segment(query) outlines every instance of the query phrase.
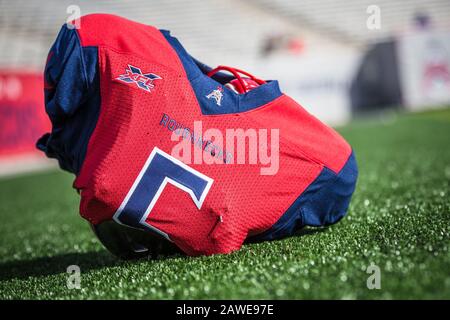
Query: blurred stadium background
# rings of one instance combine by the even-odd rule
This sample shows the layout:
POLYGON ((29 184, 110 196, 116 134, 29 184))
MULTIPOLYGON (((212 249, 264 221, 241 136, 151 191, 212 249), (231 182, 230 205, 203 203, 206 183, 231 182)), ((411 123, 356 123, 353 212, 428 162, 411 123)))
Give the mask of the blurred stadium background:
POLYGON ((223 64, 239 67, 267 79, 279 79, 284 91, 299 101, 307 110, 331 125, 343 125, 356 115, 377 113, 380 109, 418 110, 448 104, 450 100, 450 0, 411 1, 371 0, 350 0, 339 2, 331 0, 228 0, 189 1, 137 0, 100 0, 96 1, 80 0, 0 0, 0 175, 38 168, 53 164, 34 151, 34 142, 49 126, 43 111, 42 75, 47 53, 62 24, 77 15, 77 5, 81 15, 97 12, 112 13, 171 31, 196 58, 212 66, 223 64), (373 13, 372 5, 378 5, 381 23, 378 28, 369 28, 367 23, 373 13))

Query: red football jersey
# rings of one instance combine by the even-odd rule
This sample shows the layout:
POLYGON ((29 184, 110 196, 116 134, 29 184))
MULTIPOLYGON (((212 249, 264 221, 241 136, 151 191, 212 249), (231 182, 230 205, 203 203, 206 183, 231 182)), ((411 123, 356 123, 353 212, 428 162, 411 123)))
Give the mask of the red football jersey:
POLYGON ((211 68, 195 60, 169 32, 112 15, 95 14, 82 17, 79 29, 63 28, 51 50, 46 68, 46 107, 53 124, 53 131, 38 142, 38 147, 59 160, 62 168, 77 174, 74 186, 81 194, 80 214, 94 225, 112 219, 119 223, 158 234, 174 243, 188 255, 226 253, 239 249, 246 239, 271 239, 285 236, 306 225, 320 226, 333 223, 344 217, 356 183, 357 169, 351 147, 338 133, 315 118, 296 102, 281 92, 277 81, 252 81, 252 87, 241 94, 225 86, 237 76, 220 71, 210 76, 211 68))

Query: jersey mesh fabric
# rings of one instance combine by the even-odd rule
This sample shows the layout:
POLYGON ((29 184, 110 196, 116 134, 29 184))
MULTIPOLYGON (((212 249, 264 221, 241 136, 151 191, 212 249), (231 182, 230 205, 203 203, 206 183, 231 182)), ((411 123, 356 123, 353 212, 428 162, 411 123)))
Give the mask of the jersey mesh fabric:
MULTIPOLYGON (((172 185, 167 184, 147 219, 148 223, 165 232, 186 253, 192 255, 226 253, 240 248, 247 236, 259 233, 271 227, 319 174, 325 165, 336 172, 343 166, 351 151, 348 145, 338 134, 312 117, 291 99, 284 95, 268 104, 244 113, 220 115, 203 115, 189 81, 176 54, 155 28, 129 22, 117 17, 89 17, 81 21, 83 27, 79 32, 83 45, 98 45, 101 97, 101 113, 95 130, 89 142, 87 154, 80 173, 74 184, 81 192, 80 212, 83 217, 95 224, 111 219, 130 189, 152 150, 155 146, 169 154, 179 142, 171 139, 172 132, 159 123, 164 113, 190 129, 194 127, 194 121, 202 121, 203 132, 211 127, 219 130, 225 136, 226 129, 278 129, 280 135, 279 158, 279 171, 273 175, 261 175, 260 169, 265 165, 255 164, 203 164, 188 163, 189 166, 215 180, 200 210, 196 206, 188 194, 172 185), (152 72, 162 78, 154 81, 155 88, 150 92, 140 89, 134 84, 124 83, 115 79, 123 74, 128 65, 138 66, 143 73, 152 72), (117 30, 133 28, 134 34, 124 39, 122 33, 112 31, 103 37, 105 23, 114 25, 117 30), (147 36, 147 42, 137 38, 140 30, 147 36), (317 141, 322 142, 322 147, 317 147, 317 141), (291 122, 293 116, 297 122, 291 122)), ((213 157, 202 151, 203 158, 210 161, 213 157)), ((192 153, 197 148, 191 146, 192 153)))

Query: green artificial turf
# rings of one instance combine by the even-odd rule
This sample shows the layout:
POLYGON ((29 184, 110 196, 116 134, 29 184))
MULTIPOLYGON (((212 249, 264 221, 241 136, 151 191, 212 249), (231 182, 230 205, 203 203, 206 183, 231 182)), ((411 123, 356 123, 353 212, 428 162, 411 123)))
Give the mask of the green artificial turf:
POLYGON ((275 298, 302 299, 330 298, 335 299, 450 298, 450 110, 408 115, 392 114, 377 120, 360 120, 339 130, 355 149, 360 172, 357 188, 347 217, 337 224, 324 230, 308 229, 293 237, 278 241, 246 245, 239 251, 231 254, 194 258, 182 256, 160 257, 156 260, 120 261, 111 256, 98 242, 86 223, 78 214, 78 195, 71 188, 73 177, 66 173, 56 171, 0 180, 0 298, 50 299, 57 298, 189 298, 275 298), (381 290, 369 290, 366 285, 367 277, 366 268, 372 262, 379 266, 381 271, 381 290), (75 264, 81 267, 81 289, 68 290, 66 267, 75 264))

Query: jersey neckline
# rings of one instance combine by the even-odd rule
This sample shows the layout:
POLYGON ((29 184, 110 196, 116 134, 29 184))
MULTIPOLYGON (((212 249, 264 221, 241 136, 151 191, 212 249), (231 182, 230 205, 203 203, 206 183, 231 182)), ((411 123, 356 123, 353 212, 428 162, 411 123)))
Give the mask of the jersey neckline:
POLYGON ((278 81, 274 80, 269 80, 265 83, 244 94, 237 94, 223 84, 230 81, 235 78, 219 71, 213 78, 206 75, 212 68, 200 62, 194 58, 186 51, 177 38, 173 37, 168 30, 160 30, 161 33, 175 51, 181 62, 200 106, 202 114, 209 115, 239 113, 249 111, 269 103, 281 96, 282 92, 280 90, 278 81))

